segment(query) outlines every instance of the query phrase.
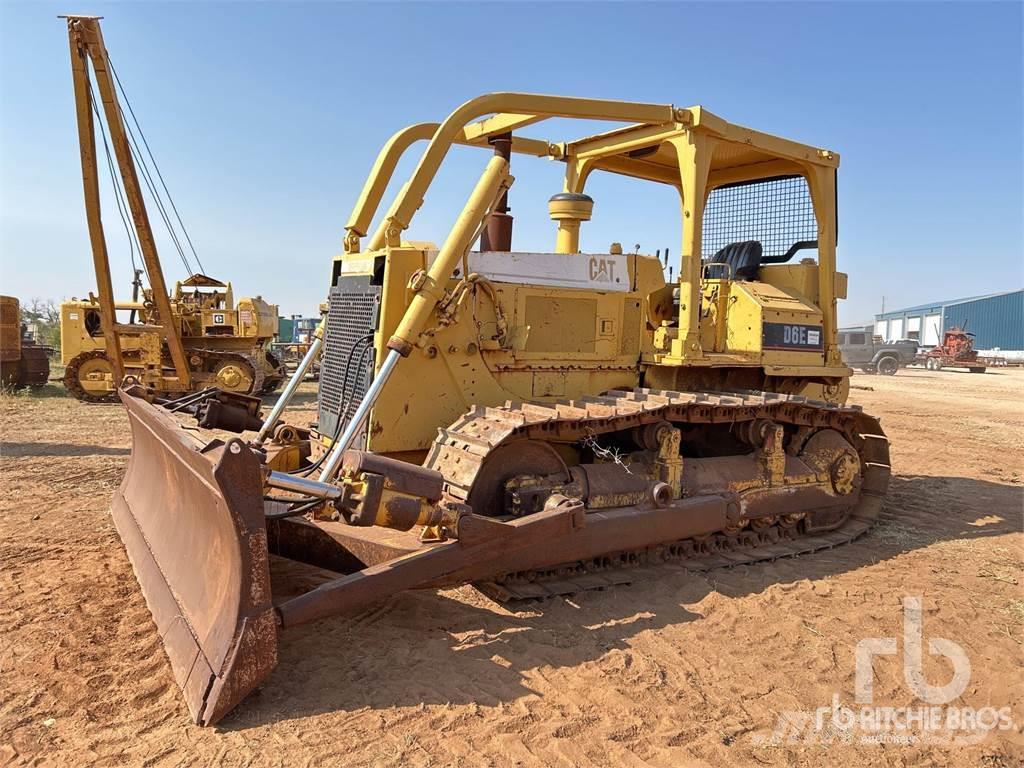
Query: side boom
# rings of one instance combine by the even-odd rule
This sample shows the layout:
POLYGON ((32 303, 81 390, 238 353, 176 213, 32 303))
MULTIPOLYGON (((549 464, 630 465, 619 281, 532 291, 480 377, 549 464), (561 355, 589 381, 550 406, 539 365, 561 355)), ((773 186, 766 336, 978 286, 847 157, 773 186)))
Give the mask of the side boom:
POLYGON ((115 82, 97 16, 66 16, 68 27, 86 205, 105 338, 116 380, 119 384, 123 373, 108 254, 103 233, 99 198, 94 125, 92 112, 96 110, 88 70, 91 61, 120 174, 150 282, 159 320, 158 332, 167 345, 181 390, 190 388, 191 377, 179 330, 175 325, 166 284, 133 158, 130 144, 116 92, 115 82))

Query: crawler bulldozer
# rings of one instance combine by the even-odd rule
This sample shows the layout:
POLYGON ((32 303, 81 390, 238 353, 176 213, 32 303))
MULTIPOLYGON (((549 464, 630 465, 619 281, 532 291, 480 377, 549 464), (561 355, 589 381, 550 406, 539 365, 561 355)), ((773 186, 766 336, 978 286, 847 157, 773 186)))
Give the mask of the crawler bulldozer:
POLYGON ((890 476, 888 443, 877 420, 846 403, 849 376, 836 344, 836 301, 845 297, 847 277, 836 270, 836 153, 731 124, 703 108, 498 92, 468 101, 439 123, 418 123, 391 136, 376 159, 345 229, 342 254, 333 259, 324 327, 269 414, 228 393, 172 401, 128 378, 119 393, 130 418, 134 449, 112 512, 191 714, 198 724, 216 723, 267 677, 277 661, 279 633, 336 614, 350 614, 405 589, 434 589, 469 583, 497 601, 541 598, 629 582, 636 565, 672 561, 697 570, 802 554, 850 541, 869 529, 879 513, 890 476), (661 258, 615 247, 581 249, 587 224, 617 204, 587 195, 594 174, 620 174, 678 192, 683 236, 670 281, 661 258), (482 172, 439 246, 405 236, 451 148, 479 148, 482 172), (514 175, 538 158, 564 166, 564 185, 549 198, 554 250, 515 250, 509 202, 514 175), (323 353, 316 424, 287 424, 286 408, 312 359, 323 353), (533 138, 535 126, 549 119, 611 122, 610 131, 568 141, 533 138), (372 227, 399 161, 420 142, 427 142, 411 176, 372 227))
MULTIPOLYGON (((214 387, 227 391, 258 395, 273 393, 285 379, 283 365, 269 348, 277 323, 277 306, 266 303, 260 296, 235 300, 231 285, 198 273, 176 283, 170 298, 174 332, 180 339, 189 361, 192 390, 214 387)), ((64 386, 78 399, 89 402, 117 400, 114 367, 107 350, 99 298, 91 294, 85 300, 73 299, 62 303, 60 309, 61 353, 65 367, 64 386)), ((142 289, 133 302, 116 302, 115 311, 130 313, 128 328, 119 333, 122 370, 140 381, 159 381, 165 368, 174 367, 165 349, 145 342, 157 317, 151 289, 142 289)))

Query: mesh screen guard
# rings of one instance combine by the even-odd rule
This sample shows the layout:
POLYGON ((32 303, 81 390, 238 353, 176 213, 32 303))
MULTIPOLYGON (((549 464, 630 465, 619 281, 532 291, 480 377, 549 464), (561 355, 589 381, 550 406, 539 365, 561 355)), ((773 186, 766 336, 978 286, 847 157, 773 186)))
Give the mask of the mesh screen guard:
POLYGON ((763 250, 762 263, 785 262, 799 249, 817 247, 817 223, 808 186, 804 176, 792 175, 725 185, 715 188, 710 194, 704 209, 702 235, 702 259, 707 261, 723 248, 732 243, 754 240, 761 242, 763 250))

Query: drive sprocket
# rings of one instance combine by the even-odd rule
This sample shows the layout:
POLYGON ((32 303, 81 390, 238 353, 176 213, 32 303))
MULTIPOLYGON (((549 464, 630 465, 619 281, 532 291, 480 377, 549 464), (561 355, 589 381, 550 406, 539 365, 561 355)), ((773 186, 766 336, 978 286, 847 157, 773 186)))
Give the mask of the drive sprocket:
POLYGON ((117 400, 116 387, 112 390, 107 388, 106 377, 114 373, 113 365, 103 350, 92 350, 81 353, 73 358, 66 367, 63 382, 67 390, 76 398, 85 402, 113 402, 117 400))

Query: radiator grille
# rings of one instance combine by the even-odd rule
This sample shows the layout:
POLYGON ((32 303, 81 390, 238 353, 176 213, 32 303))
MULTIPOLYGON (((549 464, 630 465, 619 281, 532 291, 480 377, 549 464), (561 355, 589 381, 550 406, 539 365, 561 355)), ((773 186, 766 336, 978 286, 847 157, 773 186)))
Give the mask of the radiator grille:
POLYGON ((380 286, 370 285, 370 276, 342 276, 331 290, 330 295, 319 387, 319 407, 318 422, 320 433, 332 438, 338 430, 339 421, 343 428, 354 413, 371 382, 374 368, 374 355, 372 335, 377 326, 380 301, 380 286))

